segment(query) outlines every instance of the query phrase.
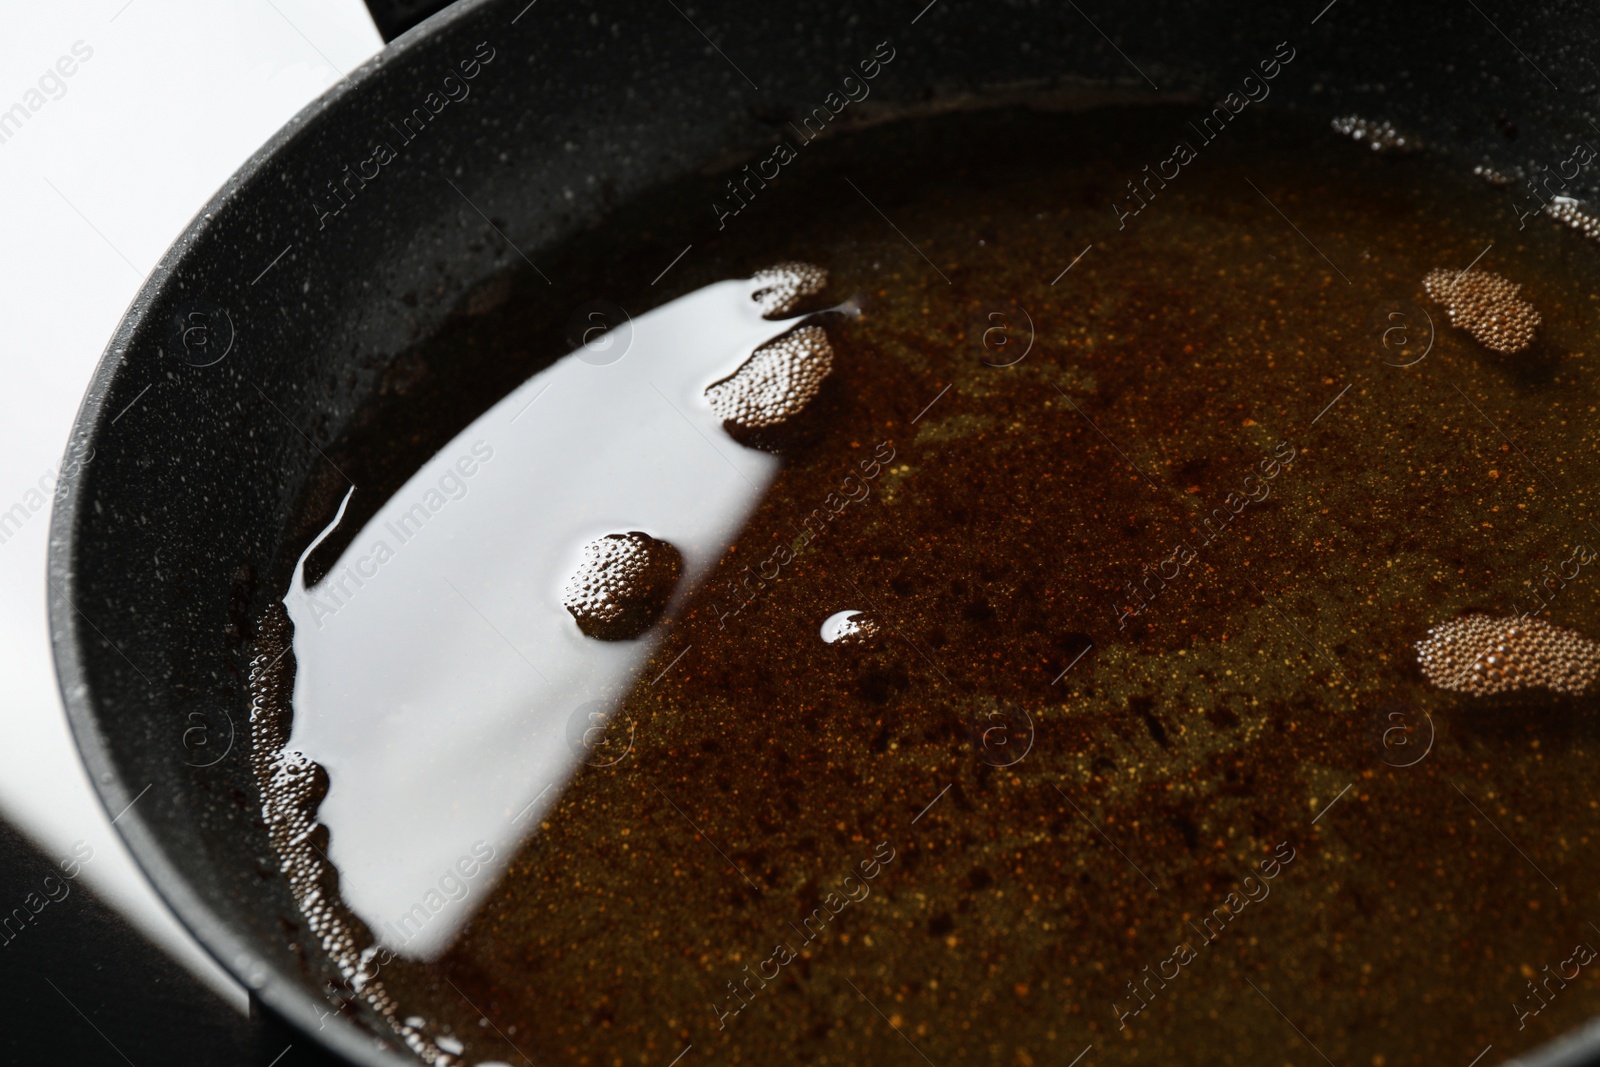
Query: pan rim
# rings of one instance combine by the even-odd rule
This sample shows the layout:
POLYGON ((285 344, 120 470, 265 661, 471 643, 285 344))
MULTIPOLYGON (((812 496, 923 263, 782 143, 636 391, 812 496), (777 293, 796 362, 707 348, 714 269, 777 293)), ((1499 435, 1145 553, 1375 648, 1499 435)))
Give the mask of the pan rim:
MULTIPOLYGON (((249 939, 204 900, 170 856, 162 837, 129 804, 136 794, 118 771, 100 724, 104 704, 87 682, 84 619, 77 610, 74 530, 83 504, 84 475, 88 463, 68 465, 53 497, 46 564, 48 625, 57 684, 68 725, 95 794, 108 816, 121 810, 114 828, 140 871, 182 927, 222 969, 244 987, 253 1004, 260 1003, 329 1050, 356 1064, 384 1067, 415 1063, 392 1040, 388 1050, 375 1045, 373 1037, 340 1013, 329 1027, 327 1015, 305 984, 282 968, 256 957, 249 939)), ((66 455, 70 458, 76 441, 92 445, 108 426, 106 400, 122 367, 121 356, 144 326, 147 309, 170 286, 176 270, 218 219, 263 185, 275 161, 306 135, 317 119, 354 105, 394 59, 429 42, 446 30, 505 0, 458 0, 404 32, 301 108, 229 176, 183 227, 136 292, 106 344, 88 382, 67 438, 66 455)))

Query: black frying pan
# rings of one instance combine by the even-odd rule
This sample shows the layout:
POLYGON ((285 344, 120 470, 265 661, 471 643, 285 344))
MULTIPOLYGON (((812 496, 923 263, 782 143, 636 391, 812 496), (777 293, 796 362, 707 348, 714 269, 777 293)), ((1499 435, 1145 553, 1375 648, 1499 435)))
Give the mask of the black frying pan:
MULTIPOLYGON (((899 57, 873 88, 877 106, 910 110, 1003 94, 1110 90, 1127 97, 1220 94, 1277 41, 1292 41, 1300 56, 1274 103, 1325 117, 1352 111, 1388 119, 1465 166, 1485 162, 1506 173, 1558 159, 1571 140, 1590 135, 1600 15, 1576 2, 1527 7, 1466 2, 1412 7, 1345 0, 1270 5, 969 3, 959 0, 797 4, 465 0, 416 26, 294 119, 220 190, 154 270, 105 351, 75 426, 68 454, 93 458, 62 485, 53 520, 49 573, 52 630, 66 707, 86 763, 108 809, 119 812, 150 787, 118 824, 138 861, 180 918, 258 1000, 357 1063, 402 1062, 347 1017, 328 1019, 315 985, 323 969, 292 954, 278 922, 296 907, 272 868, 244 746, 250 619, 285 587, 284 568, 312 534, 288 520, 305 501, 345 485, 328 456, 408 349, 489 278, 535 264, 547 274, 548 336, 557 339, 570 310, 599 294, 575 289, 558 266, 582 260, 585 228, 643 192, 670 182, 704 181, 707 211, 609 253, 616 284, 640 291, 685 244, 714 245, 719 174, 772 144, 776 128, 831 90, 838 74, 888 39, 899 57), (393 158, 374 162, 365 147, 381 132, 396 148, 393 158)), ((378 17, 387 34, 436 4, 399 4, 378 17)), ((379 480, 392 485, 418 457, 402 454, 379 480)), ((1600 1049, 1591 1033, 1572 1054, 1600 1049)))

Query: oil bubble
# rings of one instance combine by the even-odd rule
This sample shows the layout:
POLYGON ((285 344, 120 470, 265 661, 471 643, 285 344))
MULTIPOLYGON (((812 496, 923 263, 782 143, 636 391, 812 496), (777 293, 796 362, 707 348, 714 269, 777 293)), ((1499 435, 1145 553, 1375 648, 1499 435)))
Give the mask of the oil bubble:
POLYGON ((583 560, 565 588, 563 603, 585 635, 598 639, 612 641, 636 638, 652 626, 664 610, 677 585, 682 568, 682 556, 675 546, 638 531, 605 535, 583 546, 583 560))
POLYGON ((832 645, 856 646, 870 644, 879 634, 881 627, 873 616, 860 610, 851 609, 834 613, 821 624, 820 635, 825 643, 832 645))
POLYGON ((829 275, 825 269, 809 264, 797 262, 783 262, 756 272, 752 279, 760 286, 752 294, 752 299, 758 303, 764 317, 771 318, 791 312, 803 297, 817 294, 826 284, 829 275))
POLYGON ((796 416, 815 398, 833 367, 833 351, 826 332, 818 326, 803 326, 755 350, 747 361, 732 375, 708 387, 705 395, 713 411, 726 422, 741 430, 759 430, 772 428, 796 416))

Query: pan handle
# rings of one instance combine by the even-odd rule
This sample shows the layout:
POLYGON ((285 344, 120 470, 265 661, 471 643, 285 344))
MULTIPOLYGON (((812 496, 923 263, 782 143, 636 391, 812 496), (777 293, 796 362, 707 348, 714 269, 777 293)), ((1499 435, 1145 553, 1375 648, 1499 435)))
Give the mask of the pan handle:
POLYGON ((386 43, 392 40, 433 14, 448 6, 453 0, 366 0, 366 4, 381 35, 386 43))

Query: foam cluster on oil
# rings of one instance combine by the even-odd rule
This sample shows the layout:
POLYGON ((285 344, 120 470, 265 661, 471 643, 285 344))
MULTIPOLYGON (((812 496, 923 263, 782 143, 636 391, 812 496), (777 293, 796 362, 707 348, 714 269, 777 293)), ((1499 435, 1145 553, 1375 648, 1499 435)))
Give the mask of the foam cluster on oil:
POLYGON ((1518 296, 1522 286, 1491 272, 1437 268, 1423 277, 1423 287, 1429 295, 1444 306, 1451 324, 1467 330, 1479 342, 1493 351, 1509 355, 1523 351, 1533 343, 1541 318, 1536 308, 1518 296))
POLYGON ((833 354, 825 330, 816 326, 802 326, 781 338, 760 348, 734 375, 709 387, 706 396, 713 410, 727 422, 744 429, 767 429, 788 421, 798 414, 815 398, 833 367, 833 354))
POLYGON ((1572 630, 1558 627, 1541 618, 1495 617, 1470 613, 1433 627, 1417 647, 1419 664, 1430 681, 1441 688, 1485 696, 1539 686, 1560 693, 1576 695, 1590 690, 1600 678, 1600 643, 1572 630))
MULTIPOLYGON (((1583 916, 1600 892, 1592 766, 1600 741, 1600 589, 1585 541, 1600 479, 1594 350, 1600 268, 1593 243, 1552 216, 1521 229, 1513 198, 1376 119, 1303 125, 1266 115, 1242 116, 1123 227, 1114 198, 1190 116, 1163 107, 1076 113, 993 112, 892 124, 820 143, 716 240, 698 241, 692 183, 643 201, 609 236, 689 253, 633 325, 631 349, 603 368, 570 354, 485 405, 369 515, 319 582, 299 578, 260 629, 252 720, 268 835, 309 932, 306 963, 427 1063, 642 1063, 1059 1062, 1261 1062, 1403 1063, 1524 1051, 1600 1010, 1591 981, 1535 996, 1531 981, 1598 940, 1583 916), (780 321, 812 302, 861 312, 780 321), (847 176, 872 203, 839 207, 847 176)), ((418 362, 451 388, 473 389, 462 354, 519 346, 525 306, 514 300, 419 346, 418 362)), ((334 457, 357 483, 410 427, 392 400, 334 457)))
POLYGON ((588 543, 583 549, 584 559, 567 586, 562 602, 587 636, 608 640, 621 640, 639 637, 653 625, 664 611, 679 581, 682 555, 671 544, 639 531, 609 534, 588 543))

